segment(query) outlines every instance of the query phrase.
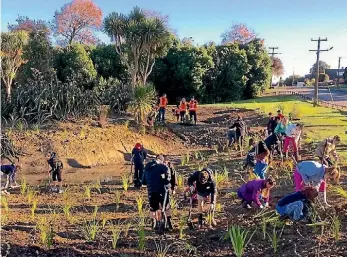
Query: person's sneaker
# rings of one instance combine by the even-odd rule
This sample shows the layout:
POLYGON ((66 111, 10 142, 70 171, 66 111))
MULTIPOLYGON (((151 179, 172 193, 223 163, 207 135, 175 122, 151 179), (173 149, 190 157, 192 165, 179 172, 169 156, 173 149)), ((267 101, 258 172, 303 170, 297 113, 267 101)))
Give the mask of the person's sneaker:
POLYGON ((6 190, 2 190, 4 191, 1 191, 1 194, 7 195, 11 194, 6 190))
POLYGON ((252 208, 249 203, 245 202, 243 204, 243 208, 250 209, 252 208))
POLYGON ((57 193, 62 194, 63 192, 63 190, 62 189, 58 189, 57 192, 57 193))
POLYGON ((57 188, 55 187, 51 187, 49 191, 53 193, 57 192, 57 188))

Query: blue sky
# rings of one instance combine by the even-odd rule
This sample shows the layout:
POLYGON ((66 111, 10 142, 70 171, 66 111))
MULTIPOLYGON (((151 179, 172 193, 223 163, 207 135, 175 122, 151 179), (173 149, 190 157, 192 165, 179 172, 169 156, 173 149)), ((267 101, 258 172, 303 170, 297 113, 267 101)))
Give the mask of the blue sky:
MULTIPOLYGON (((285 76, 292 74, 294 68, 296 74, 307 74, 316 57, 315 53, 307 50, 316 48, 316 42, 310 42, 311 38, 328 37, 328 42, 322 42, 322 48, 335 47, 332 51, 322 53, 321 58, 334 68, 337 68, 338 56, 344 57, 341 62, 343 67, 347 67, 347 0, 332 0, 328 1, 318 0, 245 0, 175 0, 168 1, 158 0, 94 0, 97 5, 101 7, 104 16, 113 11, 127 13, 136 5, 146 9, 155 10, 170 16, 170 25, 177 33, 180 38, 187 37, 193 37, 195 44, 203 44, 210 41, 220 42, 220 35, 230 26, 238 22, 243 22, 258 33, 260 37, 265 39, 266 46, 278 46, 285 69, 285 76)), ((2 31, 5 31, 8 23, 14 23, 17 15, 23 15, 35 19, 51 20, 55 11, 70 0, 2 0, 2 13, 1 21, 2 31)), ((100 38, 105 42, 109 42, 108 36, 100 34, 100 38)))

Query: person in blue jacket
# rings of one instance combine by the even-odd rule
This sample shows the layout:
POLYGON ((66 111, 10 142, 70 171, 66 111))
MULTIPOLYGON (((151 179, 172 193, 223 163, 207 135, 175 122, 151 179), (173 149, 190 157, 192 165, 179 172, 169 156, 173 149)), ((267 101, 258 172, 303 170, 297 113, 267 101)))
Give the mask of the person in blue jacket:
POLYGON ((142 186, 141 182, 142 176, 143 178, 144 163, 147 157, 147 152, 140 143, 136 143, 135 146, 132 151, 132 159, 134 166, 134 184, 135 188, 139 188, 142 186))
POLYGON ((20 165, 10 164, 8 165, 1 165, 1 173, 7 177, 5 186, 2 191, 2 193, 7 194, 9 194, 10 193, 6 190, 10 187, 13 188, 13 187, 17 187, 19 186, 16 181, 16 177, 17 171, 18 171, 22 168, 21 167, 20 165))
POLYGON ((157 155, 156 159, 146 164, 142 180, 142 184, 147 186, 151 217, 153 220, 153 229, 157 230, 161 234, 165 228, 172 229, 171 214, 169 204, 169 192, 171 177, 170 171, 167 165, 164 164, 166 159, 161 155, 157 155), (166 224, 161 224, 162 216, 161 209, 164 209, 166 218, 166 224), (165 206, 163 205, 165 200, 165 206))
POLYGON ((276 207, 276 210, 280 215, 282 219, 289 218, 292 220, 297 221, 303 220, 305 217, 310 222, 310 212, 311 204, 318 195, 317 189, 312 187, 309 187, 297 192, 289 194, 280 199, 276 207))

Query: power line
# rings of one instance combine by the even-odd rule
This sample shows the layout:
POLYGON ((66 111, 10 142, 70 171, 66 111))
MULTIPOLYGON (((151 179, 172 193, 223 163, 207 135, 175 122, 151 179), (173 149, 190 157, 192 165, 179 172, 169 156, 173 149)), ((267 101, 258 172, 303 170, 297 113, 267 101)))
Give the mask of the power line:
POLYGON ((318 90, 319 74, 319 66, 320 52, 322 52, 329 51, 333 49, 333 47, 329 48, 331 49, 326 49, 322 50, 321 47, 321 42, 329 41, 326 39, 328 38, 322 39, 320 37, 317 39, 311 39, 311 41, 316 42, 317 42, 317 49, 313 50, 308 50, 316 52, 317 57, 316 64, 316 77, 315 84, 314 101, 314 105, 317 106, 318 104, 318 90))
MULTIPOLYGON (((278 53, 274 51, 280 48, 278 47, 270 47, 268 48, 273 50, 272 51, 270 54, 271 54, 272 62, 272 68, 274 64, 273 63, 273 59, 275 55, 280 54, 282 53, 278 53)), ((273 72, 272 70, 270 84, 270 89, 272 86, 273 72)))

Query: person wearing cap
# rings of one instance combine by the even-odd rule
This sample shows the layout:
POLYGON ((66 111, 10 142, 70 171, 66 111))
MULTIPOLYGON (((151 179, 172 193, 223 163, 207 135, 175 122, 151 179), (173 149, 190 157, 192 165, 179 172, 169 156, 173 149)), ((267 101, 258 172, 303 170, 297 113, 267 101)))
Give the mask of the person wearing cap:
POLYGON ((212 217, 212 225, 216 227, 216 222, 214 218, 214 214, 217 194, 217 187, 214 179, 212 170, 208 168, 202 169, 204 170, 194 172, 188 179, 188 185, 192 195, 195 191, 197 192, 198 206, 198 224, 201 229, 203 222, 203 212, 204 206, 207 202, 207 200, 210 196, 210 206, 209 210, 211 211, 212 217), (195 182, 195 187, 194 185, 195 182))
POLYGON ((272 113, 270 111, 269 116, 269 120, 267 126, 267 133, 269 137, 272 133, 274 133, 275 127, 276 129, 277 124, 276 120, 272 113))
POLYGON ((146 164, 142 181, 142 185, 147 185, 147 189, 150 208, 150 216, 153 220, 153 224, 152 228, 158 232, 163 233, 164 229, 172 229, 171 216, 170 208, 169 203, 169 192, 171 177, 170 171, 167 165, 165 165, 165 160, 162 155, 158 155, 156 159, 146 164), (165 214, 166 218, 166 223, 162 224, 162 209, 164 209, 165 214))
POLYGON ((293 152, 295 160, 298 161, 298 148, 301 135, 303 127, 303 125, 299 124, 288 124, 285 131, 286 137, 285 135, 283 151, 287 159, 288 159, 288 154, 289 146, 292 145, 293 152))
POLYGON ((164 122, 165 122, 165 116, 166 108, 168 104, 167 94, 166 96, 165 92, 159 99, 159 121, 164 122))
POLYGON ((1 165, 1 174, 2 176, 6 176, 6 182, 5 187, 1 189, 1 193, 5 194, 9 194, 10 193, 6 190, 10 187, 11 188, 19 187, 19 186, 16 181, 16 176, 17 172, 21 170, 21 165, 16 165, 12 163, 13 164, 5 165, 1 165))
POLYGON ((197 121, 197 106, 198 102, 195 100, 194 96, 193 96, 190 101, 189 104, 189 108, 190 122, 192 122, 194 117, 194 122, 196 125, 197 121))
POLYGON ((280 215, 282 220, 288 218, 294 221, 298 221, 302 220, 306 218, 311 223, 310 214, 312 207, 312 203, 317 196, 318 196, 318 192, 316 188, 308 187, 294 193, 289 194, 280 199, 276 206, 276 212, 280 215))
POLYGON ((341 141, 340 137, 337 135, 333 136, 335 137, 330 137, 326 139, 320 143, 319 144, 316 150, 315 155, 320 159, 321 163, 326 165, 329 166, 333 166, 334 164, 331 159, 330 156, 331 154, 337 162, 339 158, 336 149, 336 145, 340 143, 341 141))
POLYGON ((274 187, 275 183, 275 180, 270 176, 269 178, 265 179, 257 179, 249 181, 241 186, 237 192, 238 196, 242 201, 243 207, 250 209, 253 201, 257 207, 261 209, 268 207, 270 198, 270 190, 274 187), (263 203, 261 201, 262 199, 263 203))
POLYGON ((143 174, 144 167, 144 163, 147 157, 147 152, 140 143, 136 143, 132 151, 132 161, 134 165, 134 186, 135 188, 139 188, 142 186, 141 181, 143 174))
POLYGON ((318 189, 320 198, 322 198, 323 201, 328 207, 326 190, 327 182, 332 179, 337 183, 339 182, 340 174, 338 170, 334 167, 327 167, 320 163, 315 161, 303 161, 299 163, 294 167, 294 172, 293 177, 294 175, 295 190, 298 191, 302 190, 306 186, 310 186, 314 187, 318 189))

